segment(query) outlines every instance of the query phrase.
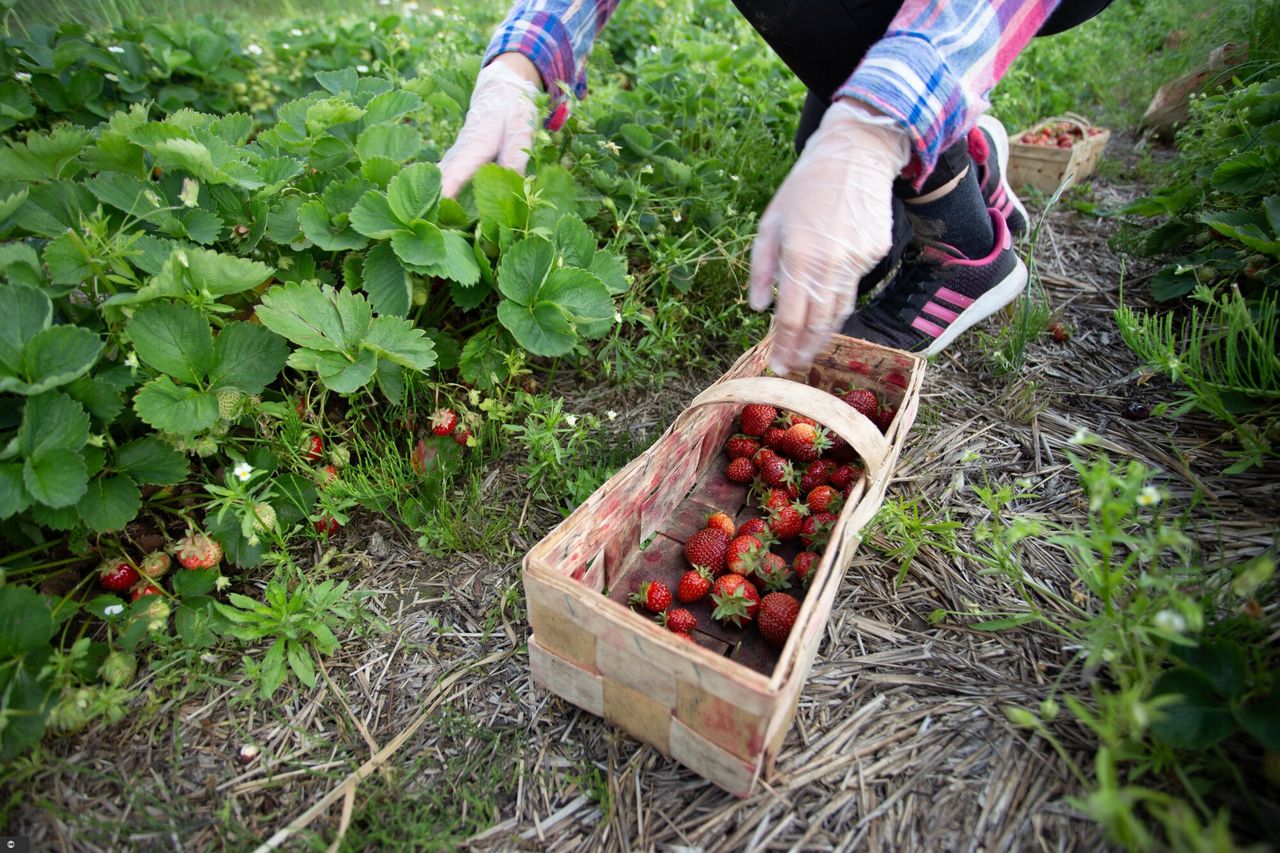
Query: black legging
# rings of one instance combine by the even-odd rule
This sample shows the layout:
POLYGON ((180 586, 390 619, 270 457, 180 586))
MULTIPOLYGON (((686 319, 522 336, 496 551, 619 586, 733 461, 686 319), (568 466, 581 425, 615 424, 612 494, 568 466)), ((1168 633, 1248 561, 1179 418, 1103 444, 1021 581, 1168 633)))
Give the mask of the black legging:
MULTIPOLYGON (((818 125, 836 90, 848 79, 869 48, 883 37, 902 4, 900 0, 733 0, 742 14, 808 89, 794 144, 799 152, 818 125)), ((893 206, 893 250, 865 280, 877 281, 897 262, 913 233, 901 199, 922 196, 946 184, 972 164, 966 140, 962 139, 941 153, 936 165, 919 190, 913 190, 905 180, 896 182, 893 206)), ((1036 35, 1053 35, 1094 17, 1112 0, 1063 0, 1036 35)))

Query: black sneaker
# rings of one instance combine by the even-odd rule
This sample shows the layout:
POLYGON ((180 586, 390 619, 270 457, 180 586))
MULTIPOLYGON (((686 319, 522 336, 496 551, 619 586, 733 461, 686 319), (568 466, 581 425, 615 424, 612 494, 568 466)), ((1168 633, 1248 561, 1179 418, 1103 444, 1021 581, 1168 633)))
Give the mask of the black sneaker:
POLYGON ((901 273, 886 284, 885 289, 863 309, 856 312, 846 321, 842 331, 845 335, 904 350, 933 355, 943 350, 963 332, 1012 302, 1025 288, 1028 276, 1027 267, 1013 250, 1010 231, 1001 212, 993 207, 990 212, 996 237, 995 246, 986 258, 968 259, 946 244, 932 243, 912 249, 904 259, 901 273))
POLYGON ((998 120, 984 113, 978 120, 976 127, 971 130, 968 139, 970 155, 976 167, 980 187, 987 206, 999 211, 1013 237, 1020 237, 1027 231, 1029 220, 1028 212, 1023 204, 1013 192, 1006 179, 1009 156, 1009 142, 1006 130, 998 120))

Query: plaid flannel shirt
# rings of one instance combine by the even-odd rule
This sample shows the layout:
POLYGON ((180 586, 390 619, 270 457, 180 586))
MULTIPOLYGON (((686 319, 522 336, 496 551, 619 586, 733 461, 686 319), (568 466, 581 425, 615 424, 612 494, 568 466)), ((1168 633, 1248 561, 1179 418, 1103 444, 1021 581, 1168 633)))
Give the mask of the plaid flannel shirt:
MULTIPOLYGON (((1058 5, 1061 0, 905 0, 883 38, 873 46, 835 96, 852 98, 874 106, 897 121, 909 134, 914 156, 903 175, 920 183, 934 167, 940 153, 963 137, 989 105, 987 96, 1011 63, 1058 5)), ((619 0, 519 0, 495 34, 485 55, 486 64, 502 52, 517 52, 529 58, 538 69, 554 102, 547 126, 557 130, 568 116, 569 104, 561 88, 583 99, 587 90, 584 66, 595 38, 616 9, 619 0)))

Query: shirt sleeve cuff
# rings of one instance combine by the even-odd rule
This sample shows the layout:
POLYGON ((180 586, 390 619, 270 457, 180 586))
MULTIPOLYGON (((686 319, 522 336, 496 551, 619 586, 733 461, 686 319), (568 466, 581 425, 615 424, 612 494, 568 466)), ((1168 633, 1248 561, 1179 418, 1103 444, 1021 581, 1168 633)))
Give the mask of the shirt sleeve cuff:
POLYGON ((529 59, 538 70, 552 103, 552 110, 545 123, 549 130, 558 130, 568 117, 569 104, 564 95, 566 89, 579 99, 585 98, 586 90, 585 74, 576 63, 569 31, 558 18, 545 12, 522 12, 511 16, 496 32, 485 53, 483 62, 486 66, 501 53, 517 52, 529 59))
POLYGON ((901 175, 918 188, 935 166, 947 140, 957 138, 967 130, 968 103, 962 83, 931 43, 917 35, 897 34, 884 38, 870 49, 849 79, 835 93, 835 97, 848 97, 873 106, 897 121, 908 134, 912 150, 911 160, 901 175))

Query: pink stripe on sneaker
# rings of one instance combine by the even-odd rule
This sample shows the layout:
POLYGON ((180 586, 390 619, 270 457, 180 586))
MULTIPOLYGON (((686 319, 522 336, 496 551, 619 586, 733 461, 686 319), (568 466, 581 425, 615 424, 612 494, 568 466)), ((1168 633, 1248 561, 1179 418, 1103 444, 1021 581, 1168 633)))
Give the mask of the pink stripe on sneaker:
POLYGON ((941 336, 945 330, 944 328, 927 320, 918 315, 912 322, 912 327, 929 335, 934 338, 941 336))
POLYGON ((953 322, 957 319, 958 313, 941 306, 936 303, 931 301, 923 306, 922 311, 949 324, 953 322))
POLYGON ((991 198, 991 205, 998 208, 1006 202, 1006 195, 1003 183, 1001 183, 991 198))
POLYGON ((941 286, 935 293, 935 297, 943 300, 963 310, 972 305, 974 300, 949 289, 941 286))

